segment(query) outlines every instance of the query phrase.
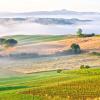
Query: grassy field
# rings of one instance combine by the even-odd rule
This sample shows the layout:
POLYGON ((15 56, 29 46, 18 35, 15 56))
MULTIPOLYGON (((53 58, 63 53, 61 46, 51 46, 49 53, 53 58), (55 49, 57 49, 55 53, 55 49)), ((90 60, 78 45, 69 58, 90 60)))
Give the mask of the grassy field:
POLYGON ((47 72, 43 72, 39 73, 29 74, 22 76, 7 78, 0 78, 0 100, 99 100, 100 98, 100 70, 99 68, 97 69, 88 69, 74 70, 66 71, 68 70, 64 70, 60 73, 58 73, 55 71, 47 72))
POLYGON ((23 44, 35 43, 44 42, 54 41, 66 39, 68 36, 66 35, 14 35, 12 36, 8 36, 4 37, 8 39, 10 38, 13 38, 17 40, 19 43, 20 44, 22 45, 23 44))

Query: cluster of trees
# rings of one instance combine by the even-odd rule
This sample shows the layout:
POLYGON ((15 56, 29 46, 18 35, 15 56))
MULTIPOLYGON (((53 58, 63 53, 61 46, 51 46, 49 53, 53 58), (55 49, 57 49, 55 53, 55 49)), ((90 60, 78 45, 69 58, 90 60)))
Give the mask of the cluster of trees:
POLYGON ((90 37, 95 36, 95 33, 89 34, 83 34, 83 32, 81 28, 80 27, 77 31, 77 35, 80 37, 90 37))
POLYGON ((0 38, 0 45, 5 48, 13 47, 17 45, 18 41, 14 39, 10 39, 0 38))
MULTIPOLYGON (((78 54, 76 53, 81 53, 81 49, 79 45, 80 44, 73 43, 71 46, 71 48, 73 52, 73 53, 78 54)), ((83 31, 80 27, 77 31, 77 36, 82 37, 91 37, 96 35, 94 33, 90 34, 83 34, 83 31)))
MULTIPOLYGON (((73 53, 78 54, 76 53, 81 53, 81 49, 79 45, 80 44, 73 43, 71 46, 71 51, 72 49, 73 53)), ((80 27, 77 31, 77 36, 82 37, 91 37, 96 35, 94 33, 90 34, 83 34, 83 31, 80 27)))

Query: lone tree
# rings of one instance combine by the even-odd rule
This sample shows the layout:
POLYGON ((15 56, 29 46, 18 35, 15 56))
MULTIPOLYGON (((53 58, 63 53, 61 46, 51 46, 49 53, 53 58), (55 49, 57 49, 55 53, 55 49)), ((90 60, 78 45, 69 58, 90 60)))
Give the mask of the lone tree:
POLYGON ((80 37, 83 36, 82 31, 82 29, 80 27, 77 31, 77 35, 80 37))
POLYGON ((13 47, 17 45, 18 41, 17 43, 17 40, 13 39, 7 39, 9 40, 5 40, 5 42, 3 44, 5 48, 13 47))
POLYGON ((72 51, 76 54, 81 52, 81 50, 79 45, 75 43, 74 42, 71 46, 72 51))

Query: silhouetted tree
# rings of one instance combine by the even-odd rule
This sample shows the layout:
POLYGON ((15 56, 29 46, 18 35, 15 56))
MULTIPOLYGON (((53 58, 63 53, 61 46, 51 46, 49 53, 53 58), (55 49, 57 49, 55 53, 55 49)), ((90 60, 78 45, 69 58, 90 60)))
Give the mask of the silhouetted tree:
POLYGON ((82 29, 80 27, 77 31, 77 35, 80 37, 83 36, 82 31, 82 29))
POLYGON ((71 45, 72 52, 73 51, 75 53, 80 53, 81 51, 80 46, 78 44, 74 43, 71 45))
POLYGON ((16 46, 18 42, 16 41, 18 40, 13 39, 9 39, 4 42, 4 47, 9 48, 7 47, 12 47, 16 46))

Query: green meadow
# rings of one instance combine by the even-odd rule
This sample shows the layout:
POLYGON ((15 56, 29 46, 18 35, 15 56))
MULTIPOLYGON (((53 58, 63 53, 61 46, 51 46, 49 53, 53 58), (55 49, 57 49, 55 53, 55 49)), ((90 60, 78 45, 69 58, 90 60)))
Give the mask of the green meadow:
POLYGON ((21 76, 12 77, 4 78, 0 78, 0 100, 99 100, 100 98, 100 69, 98 68, 92 68, 88 69, 70 70, 64 70, 60 73, 57 73, 57 71, 42 72, 38 73, 29 74, 21 76))
POLYGON ((66 39, 68 36, 66 35, 57 35, 59 36, 55 35, 13 35, 11 36, 5 36, 4 38, 10 39, 9 38, 17 39, 16 40, 20 43, 18 44, 23 44, 34 43, 45 42, 54 41, 66 39))

